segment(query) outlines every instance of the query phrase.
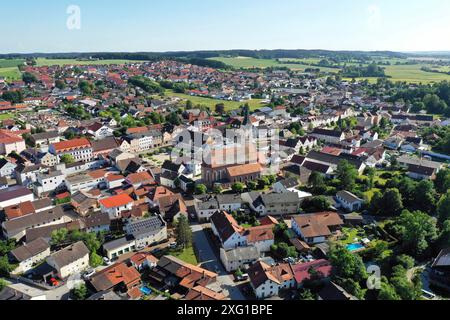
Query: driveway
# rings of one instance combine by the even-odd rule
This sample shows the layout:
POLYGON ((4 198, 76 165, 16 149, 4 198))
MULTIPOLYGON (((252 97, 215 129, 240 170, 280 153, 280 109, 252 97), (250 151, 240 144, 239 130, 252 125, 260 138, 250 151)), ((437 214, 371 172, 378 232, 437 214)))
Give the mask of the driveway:
POLYGON ((191 226, 193 234, 193 241, 198 253, 199 259, 202 267, 211 271, 215 272, 219 275, 216 284, 212 285, 213 288, 217 290, 223 290, 224 295, 228 295, 231 300, 245 300, 244 296, 234 282, 231 275, 228 274, 222 265, 219 258, 215 253, 202 226, 197 224, 191 226))

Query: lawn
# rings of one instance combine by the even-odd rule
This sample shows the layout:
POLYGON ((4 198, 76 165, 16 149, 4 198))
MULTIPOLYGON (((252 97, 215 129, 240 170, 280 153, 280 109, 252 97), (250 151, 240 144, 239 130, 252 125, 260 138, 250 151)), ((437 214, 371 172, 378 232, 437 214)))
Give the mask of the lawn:
POLYGON ((175 257, 187 263, 189 263, 193 265, 197 265, 198 263, 197 259, 195 255, 193 247, 191 247, 183 250, 173 249, 169 250, 167 254, 175 257))
POLYGON ((80 61, 76 59, 54 59, 38 58, 37 60, 36 58, 37 66, 46 66, 57 65, 61 66, 68 65, 109 65, 116 64, 137 63, 141 62, 143 61, 121 60, 122 59, 114 60, 109 60, 87 61, 80 61))
POLYGON ((3 113, 1 114, 0 115, 0 121, 10 119, 11 119, 15 116, 11 113, 3 113))
POLYGON ((214 111, 216 105, 222 102, 225 106, 225 111, 227 111, 239 109, 239 107, 247 103, 252 111, 265 106, 262 102, 264 100, 258 99, 247 100, 242 102, 232 101, 228 101, 210 98, 191 96, 187 94, 176 93, 171 90, 166 90, 165 92, 166 96, 171 97, 177 97, 186 100, 190 100, 194 105, 194 106, 199 104, 207 106, 210 110, 214 111))
MULTIPOLYGON (((224 63, 235 68, 242 68, 246 69, 253 68, 258 68, 281 67, 285 67, 290 69, 294 71, 299 71, 303 72, 308 68, 319 68, 317 67, 304 64, 286 63, 280 63, 273 59, 259 59, 248 57, 235 57, 231 58, 225 57, 215 57, 213 58, 208 58, 211 60, 219 61, 224 63)), ((328 72, 338 72, 340 69, 328 68, 324 68, 320 67, 321 71, 328 72)))
POLYGON ((359 230, 355 228, 349 229, 351 228, 343 228, 342 231, 345 236, 340 240, 338 241, 345 246, 351 244, 355 242, 355 238, 356 238, 360 239, 365 237, 365 234, 364 236, 358 235, 359 231, 359 230))

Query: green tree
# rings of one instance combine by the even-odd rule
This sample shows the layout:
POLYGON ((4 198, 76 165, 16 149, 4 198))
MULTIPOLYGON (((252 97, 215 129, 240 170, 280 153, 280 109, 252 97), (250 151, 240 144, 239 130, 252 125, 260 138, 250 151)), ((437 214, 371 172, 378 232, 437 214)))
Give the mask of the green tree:
POLYGON ((345 160, 343 160, 338 164, 336 172, 336 177, 341 181, 340 186, 339 186, 341 190, 346 190, 351 191, 353 190, 355 186, 355 182, 358 175, 358 172, 355 167, 345 160))
POLYGON ((404 210, 397 221, 399 228, 400 236, 403 248, 412 256, 421 256, 429 248, 430 244, 437 239, 437 233, 436 222, 427 214, 420 211, 411 212, 407 210, 404 210))
POLYGON ((218 185, 213 188, 213 193, 218 194, 222 194, 223 190, 224 189, 220 186, 218 185))
POLYGON ((197 184, 195 187, 195 194, 200 195, 206 194, 207 192, 207 187, 203 184, 197 184))
POLYGON ((9 276, 10 272, 12 272, 15 268, 16 267, 12 264, 10 264, 8 259, 7 255, 5 255, 0 257, 0 276, 6 277, 9 276))
POLYGON ((66 228, 63 228, 59 229, 52 231, 51 236, 51 243, 54 245, 62 244, 63 243, 67 240, 68 235, 68 231, 66 228))
POLYGON ((443 225, 445 221, 447 221, 450 217, 450 190, 448 190, 447 193, 442 196, 438 203, 437 208, 438 219, 439 225, 443 225))
POLYGON ((175 233, 177 241, 177 244, 184 249, 185 248, 191 247, 192 243, 192 231, 189 224, 188 220, 185 215, 180 215, 175 224, 175 233))
POLYGON ((80 285, 71 290, 72 297, 76 300, 85 300, 88 296, 88 292, 87 288, 85 284, 80 284, 80 285))
POLYGON ((359 282, 367 278, 367 274, 365 266, 361 257, 358 255, 353 254, 343 246, 338 244, 334 244, 330 249, 329 255, 329 259, 332 265, 333 265, 334 275, 346 279, 352 279, 355 281, 359 282))
POLYGON ((311 301, 316 300, 316 299, 315 295, 310 291, 312 290, 306 289, 302 289, 299 294, 299 300, 306 301, 311 301))
POLYGON ((29 84, 37 82, 37 79, 35 75, 31 73, 27 72, 24 72, 22 76, 22 80, 27 84, 29 84))
POLYGON ((253 190, 257 190, 258 188, 258 183, 257 183, 254 181, 248 181, 247 184, 248 189, 253 190))
POLYGON ((6 281, 4 279, 0 279, 0 293, 7 285, 6 281))
POLYGON ((436 196, 433 184, 430 180, 421 180, 417 186, 414 195, 414 207, 422 211, 429 212, 433 212, 435 208, 436 204, 436 196))
POLYGON ((445 169, 441 170, 437 173, 435 181, 434 180, 436 190, 440 193, 446 193, 450 188, 450 169, 445 169))
POLYGON ((70 154, 65 154, 61 156, 60 159, 62 163, 67 164, 65 165, 71 164, 75 162, 75 158, 70 154))
POLYGON ((317 197, 307 198, 303 201, 301 206, 303 210, 309 213, 312 212, 317 212, 329 210, 331 206, 331 202, 324 196, 315 196, 317 197))
POLYGON ((91 267, 95 268, 103 264, 103 261, 102 257, 95 252, 92 252, 90 255, 89 263, 91 267))
POLYGON ((239 183, 235 183, 232 185, 232 189, 234 193, 242 193, 245 188, 245 185, 241 183, 237 182, 239 183))
POLYGON ((379 192, 375 192, 371 200, 370 206, 370 210, 373 214, 385 216, 391 216, 398 215, 401 211, 403 209, 403 205, 402 198, 398 189, 393 188, 391 189, 386 189, 381 197, 381 195, 379 192))
POLYGON ((383 277, 381 283, 381 287, 378 293, 378 300, 401 300, 400 296, 397 293, 394 287, 390 284, 386 278, 387 277, 383 277))
POLYGON ((316 171, 313 171, 308 179, 308 183, 312 188, 313 193, 317 194, 321 194, 325 192, 326 191, 326 187, 325 180, 323 175, 316 171))

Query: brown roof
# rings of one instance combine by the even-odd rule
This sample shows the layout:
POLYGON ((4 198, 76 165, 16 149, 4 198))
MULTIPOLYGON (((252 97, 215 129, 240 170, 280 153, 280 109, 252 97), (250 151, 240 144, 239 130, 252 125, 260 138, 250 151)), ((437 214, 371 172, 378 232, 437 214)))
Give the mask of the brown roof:
POLYGON ((224 300, 226 297, 222 294, 202 286, 197 286, 195 287, 190 289, 186 295, 184 299, 185 300, 197 300, 201 301, 214 300, 224 300))
POLYGON ((89 254, 89 250, 86 246, 83 241, 79 241, 59 251, 52 254, 51 257, 60 268, 80 259, 89 254))
POLYGON ((20 217, 35 213, 35 209, 32 203, 33 202, 28 201, 26 202, 25 202, 14 205, 7 207, 4 209, 5 215, 9 221, 20 217))
POLYGON ((269 240, 274 240, 273 225, 265 225, 263 226, 251 227, 244 232, 245 237, 246 235, 247 241, 248 243, 252 243, 269 240))
POLYGON ((321 213, 316 213, 300 215, 293 217, 294 220, 300 228, 302 235, 306 238, 310 238, 322 236, 327 236, 331 234, 329 227, 336 226, 340 226, 344 224, 344 223, 337 213, 333 212, 319 212, 321 213))
POLYGON ((222 240, 224 242, 234 234, 243 232, 244 230, 233 217, 233 216, 229 214, 224 211, 218 211, 211 216, 211 223, 213 223, 216 229, 219 234, 219 236, 222 240))
POLYGON ((93 275, 90 281, 91 283, 98 292, 110 289, 121 283, 128 287, 131 284, 140 282, 140 275, 138 271, 132 266, 128 266, 124 263, 119 263, 111 266, 93 275))
POLYGON ((17 261, 21 262, 26 260, 43 252, 49 248, 50 248, 49 244, 42 238, 38 238, 19 247, 11 251, 11 254, 15 257, 17 261))
POLYGON ((261 165, 259 163, 256 163, 252 164, 245 164, 231 167, 227 168, 227 171, 230 177, 236 177, 240 176, 253 174, 257 173, 261 173, 263 169, 261 165))
POLYGON ((256 289, 265 282, 269 280, 278 284, 281 284, 286 281, 289 281, 294 278, 294 275, 289 264, 280 264, 275 266, 271 266, 261 261, 258 261, 250 267, 248 272, 251 282, 256 289))

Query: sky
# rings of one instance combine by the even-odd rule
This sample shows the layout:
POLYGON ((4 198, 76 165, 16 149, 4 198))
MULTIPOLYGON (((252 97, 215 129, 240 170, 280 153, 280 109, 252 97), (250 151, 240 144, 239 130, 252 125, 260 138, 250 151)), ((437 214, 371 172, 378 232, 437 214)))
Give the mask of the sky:
POLYGON ((13 0, 2 0, 0 4, 0 53, 71 52, 144 52, 246 49, 312 49, 373 51, 378 50, 405 51, 450 51, 450 1, 446 0, 162 0, 13 0))

